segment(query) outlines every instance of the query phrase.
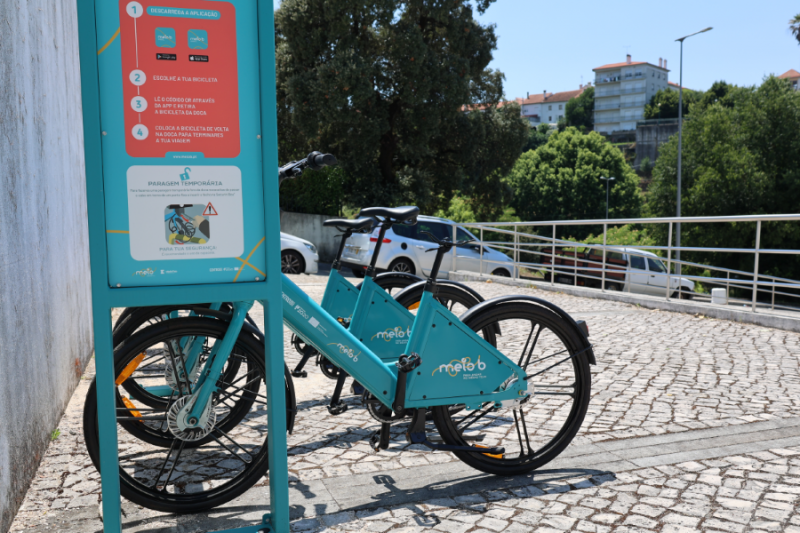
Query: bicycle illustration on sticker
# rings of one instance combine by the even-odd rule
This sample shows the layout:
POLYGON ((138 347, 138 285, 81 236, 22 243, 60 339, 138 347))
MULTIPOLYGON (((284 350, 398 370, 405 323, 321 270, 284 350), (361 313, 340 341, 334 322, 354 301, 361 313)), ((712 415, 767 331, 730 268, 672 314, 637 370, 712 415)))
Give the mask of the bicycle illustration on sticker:
POLYGON ((164 212, 165 234, 167 242, 171 245, 198 244, 206 244, 210 239, 210 223, 208 217, 203 215, 205 206, 190 204, 171 204, 166 207, 164 212))

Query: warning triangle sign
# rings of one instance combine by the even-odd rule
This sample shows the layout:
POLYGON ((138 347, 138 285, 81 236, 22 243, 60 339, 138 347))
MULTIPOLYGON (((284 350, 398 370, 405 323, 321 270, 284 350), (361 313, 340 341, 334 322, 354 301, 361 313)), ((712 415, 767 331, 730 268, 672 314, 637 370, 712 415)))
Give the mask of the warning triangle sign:
POLYGON ((202 212, 203 216, 207 216, 218 215, 217 211, 215 209, 212 204, 212 203, 209 202, 206 207, 203 213, 202 212))

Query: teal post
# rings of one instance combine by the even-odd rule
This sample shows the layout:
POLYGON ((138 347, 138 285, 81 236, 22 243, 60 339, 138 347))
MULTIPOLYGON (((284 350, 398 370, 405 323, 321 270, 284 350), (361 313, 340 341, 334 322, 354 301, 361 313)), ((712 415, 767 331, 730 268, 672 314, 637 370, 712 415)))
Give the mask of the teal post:
MULTIPOLYGON (((123 287, 110 287, 108 231, 124 228, 106 228, 106 184, 104 180, 104 156, 114 158, 121 154, 103 152, 104 127, 109 128, 101 118, 101 82, 98 58, 96 0, 77 0, 87 202, 97 385, 103 520, 105 533, 120 533, 122 529, 113 355, 111 308, 259 300, 265 308, 268 429, 270 495, 269 512, 262 523, 228 531, 281 533, 289 531, 288 479, 281 292, 277 141, 273 4, 271 0, 254 0, 258 13, 259 86, 261 146, 259 172, 243 173, 246 179, 260 178, 263 182, 263 227, 266 279, 239 283, 214 281, 199 284, 123 287)), ((118 53, 118 39, 112 38, 105 53, 118 53)), ((108 141, 119 133, 121 125, 111 124, 108 141)), ((228 264, 239 265, 235 258, 230 258, 228 264)))
MULTIPOLYGON (((266 234, 267 259, 266 270, 269 294, 267 300, 261 300, 264 307, 268 396, 268 449, 270 485, 270 524, 275 532, 289 532, 288 468, 286 426, 286 402, 283 392, 284 386, 283 332, 280 257, 280 236, 277 230, 266 234)), ((279 194, 278 162, 277 155, 278 146, 275 60, 274 7, 272 0, 262 0, 258 2, 261 100, 262 145, 264 176, 265 214, 267 228, 280 228, 280 212, 276 200, 279 194)))

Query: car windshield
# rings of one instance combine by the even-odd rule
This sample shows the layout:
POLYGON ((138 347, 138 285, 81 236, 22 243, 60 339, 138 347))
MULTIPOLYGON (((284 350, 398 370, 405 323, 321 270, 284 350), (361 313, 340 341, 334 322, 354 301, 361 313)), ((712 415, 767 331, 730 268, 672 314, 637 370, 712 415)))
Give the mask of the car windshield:
POLYGON ((661 261, 657 259, 647 258, 647 260, 650 271, 655 272, 665 273, 667 272, 666 268, 661 261))

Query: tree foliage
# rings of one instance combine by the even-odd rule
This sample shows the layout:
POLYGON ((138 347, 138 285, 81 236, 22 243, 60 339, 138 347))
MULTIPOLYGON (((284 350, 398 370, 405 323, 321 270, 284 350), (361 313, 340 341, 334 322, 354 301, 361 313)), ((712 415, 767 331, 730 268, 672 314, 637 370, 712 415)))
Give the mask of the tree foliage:
POLYGON ((534 128, 533 127, 529 128, 526 142, 523 148, 523 153, 531 150, 535 150, 540 146, 546 144, 548 138, 551 130, 549 124, 543 123, 534 128))
MULTIPOLYGON (((511 205, 524 221, 605 218, 606 198, 606 184, 600 177, 615 177, 610 186, 609 217, 614 218, 640 216, 641 198, 636 174, 626 162, 621 152, 610 144, 598 133, 583 134, 571 126, 564 131, 551 134, 547 143, 536 150, 523 154, 514 166, 507 179, 514 191, 514 196, 511 205)), ((587 235, 588 230, 596 232, 596 228, 577 228, 574 233, 577 238, 587 235)))
POLYGON ((567 125, 575 127, 582 131, 587 132, 593 130, 594 102, 594 87, 589 86, 579 96, 568 101, 566 105, 565 114, 567 125))
MULTIPOLYGON (((661 89, 651 98, 650 103, 645 106, 645 119, 657 119, 678 118, 679 98, 679 91, 670 89, 661 89), (660 116, 659 113, 659 104, 661 104, 660 109, 660 116)), ((683 88, 683 117, 687 116, 690 105, 697 100, 697 92, 683 88)))
MULTIPOLYGON (((716 101, 704 107, 693 107, 692 120, 684 123, 682 161, 682 216, 723 216, 759 214, 795 213, 800 202, 800 167, 796 164, 800 157, 800 93, 792 90, 789 82, 769 76, 759 88, 735 89, 732 102, 716 101)), ((654 170, 648 197, 648 209, 653 216, 674 216, 676 212, 677 180, 677 136, 673 136, 662 148, 654 170)), ((707 247, 753 248, 755 244, 755 223, 724 224, 682 225, 682 246, 707 247)), ((761 248, 800 248, 800 226, 796 222, 784 223, 767 222, 762 225, 761 248)), ((800 279, 800 257, 765 254, 760 257, 760 272, 800 279)), ((694 254, 692 260, 752 272, 753 258, 752 254, 694 254)), ((666 242, 665 228, 660 228, 659 241, 666 242)))
POLYGON ((796 14, 789 22, 789 27, 792 34, 800 45, 800 14, 796 14))
POLYGON ((495 0, 452 0, 446 3, 436 0, 284 0, 275 14, 278 110, 282 157, 290 158, 316 148, 336 154, 345 173, 348 201, 355 205, 392 205, 408 202, 435 207, 438 198, 458 190, 485 196, 487 188, 500 179, 491 176, 510 166, 521 151, 526 129, 517 109, 514 121, 511 110, 495 109, 502 96, 502 73, 487 69, 497 42, 493 26, 481 26, 474 18, 475 10, 481 13, 495 0), (464 114, 463 104, 488 104, 489 112, 464 114), (477 147, 479 140, 488 143, 492 150, 477 147))

